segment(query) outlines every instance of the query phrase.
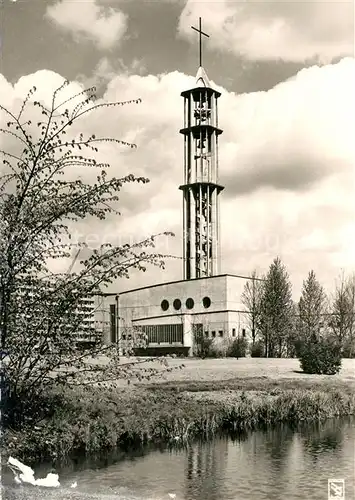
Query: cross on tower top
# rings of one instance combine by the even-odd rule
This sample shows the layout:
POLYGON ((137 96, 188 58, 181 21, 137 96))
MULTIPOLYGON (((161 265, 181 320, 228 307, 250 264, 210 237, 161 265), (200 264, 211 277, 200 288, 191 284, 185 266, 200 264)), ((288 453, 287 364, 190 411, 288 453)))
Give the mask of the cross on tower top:
POLYGON ((191 27, 191 28, 199 33, 199 65, 201 68, 202 64, 202 35, 209 37, 209 35, 203 32, 202 29, 201 17, 199 17, 199 27, 198 29, 192 26, 191 27))

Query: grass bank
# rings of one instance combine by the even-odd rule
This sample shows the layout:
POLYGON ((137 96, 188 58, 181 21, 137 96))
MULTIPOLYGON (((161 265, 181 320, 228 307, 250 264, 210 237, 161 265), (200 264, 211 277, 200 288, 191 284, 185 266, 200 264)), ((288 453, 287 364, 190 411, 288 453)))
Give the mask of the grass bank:
POLYGON ((4 438, 6 454, 11 454, 31 465, 47 459, 57 463, 66 458, 80 454, 95 454, 121 446, 150 443, 181 443, 198 436, 209 437, 220 431, 237 432, 280 423, 296 424, 303 421, 318 421, 340 416, 355 414, 355 390, 353 384, 331 377, 300 380, 288 378, 278 380, 262 376, 235 378, 224 380, 171 380, 161 383, 140 385, 133 388, 74 388, 61 393, 53 417, 35 427, 24 429, 21 433, 7 432, 4 438))

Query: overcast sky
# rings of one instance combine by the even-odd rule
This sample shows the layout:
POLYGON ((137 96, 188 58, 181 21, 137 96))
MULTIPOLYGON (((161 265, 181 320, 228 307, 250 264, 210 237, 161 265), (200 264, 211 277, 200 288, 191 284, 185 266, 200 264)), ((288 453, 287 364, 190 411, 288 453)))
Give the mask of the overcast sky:
MULTIPOLYGON (((354 6, 352 1, 231 1, 137 0, 114 1, 108 0, 3 0, 1 10, 0 102, 10 108, 34 83, 45 101, 65 77, 73 82, 72 90, 96 84, 102 100, 143 99, 143 104, 112 109, 84 123, 82 132, 111 136, 136 142, 138 149, 125 151, 105 146, 102 155, 119 177, 129 172, 150 177, 149 185, 125 189, 120 202, 121 217, 112 217, 105 223, 91 222, 80 226, 82 237, 94 234, 100 240, 136 240, 150 233, 173 231, 177 237, 161 240, 159 250, 181 257, 182 201, 178 185, 183 182, 183 140, 177 131, 182 127, 183 103, 180 92, 193 86, 198 64, 198 36, 191 28, 202 16, 203 28, 210 36, 204 47, 204 66, 213 85, 223 93, 220 102, 220 125, 224 130, 220 143, 220 180, 226 187, 221 195, 222 271, 246 275, 254 269, 265 272, 273 258, 279 254, 289 270, 297 298, 302 281, 312 268, 329 290, 342 269, 349 272, 354 269, 355 241, 354 163, 355 155, 355 109, 354 6)), ((182 278, 182 262, 172 259, 164 272, 153 269, 142 275, 133 274, 130 281, 117 284, 117 290, 182 278)))

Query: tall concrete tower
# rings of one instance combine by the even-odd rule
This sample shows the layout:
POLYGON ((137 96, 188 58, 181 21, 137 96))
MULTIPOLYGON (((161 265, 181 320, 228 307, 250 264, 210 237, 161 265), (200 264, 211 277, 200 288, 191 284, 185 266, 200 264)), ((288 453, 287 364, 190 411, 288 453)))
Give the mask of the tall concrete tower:
POLYGON ((181 93, 184 100, 184 128, 179 131, 184 137, 184 184, 179 187, 183 192, 183 279, 189 279, 218 275, 220 266, 219 221, 219 193, 224 189, 218 182, 218 138, 222 131, 218 126, 218 99, 221 94, 217 91, 211 88, 207 75, 202 65, 202 50, 201 35, 208 36, 201 30, 201 17, 199 23, 199 29, 191 27, 199 33, 200 41, 200 62, 196 78, 196 87, 181 93))

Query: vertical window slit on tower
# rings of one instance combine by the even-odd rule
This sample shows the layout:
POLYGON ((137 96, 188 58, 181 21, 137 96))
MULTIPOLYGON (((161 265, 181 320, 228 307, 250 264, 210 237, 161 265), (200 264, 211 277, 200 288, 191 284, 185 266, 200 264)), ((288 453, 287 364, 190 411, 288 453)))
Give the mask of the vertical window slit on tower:
POLYGON ((204 100, 204 96, 202 92, 200 94, 200 124, 203 124, 201 123, 203 120, 203 110, 204 100))
POLYGON ((201 229, 203 222, 203 214, 202 209, 203 211, 202 202, 202 187, 200 183, 199 188, 199 208, 200 216, 199 227, 200 243, 199 247, 200 251, 200 255, 203 263, 202 246, 202 233, 201 229))
POLYGON ((210 190, 208 186, 207 191, 207 198, 206 203, 207 201, 206 212, 206 224, 207 228, 206 233, 207 249, 206 253, 207 265, 207 272, 209 275, 210 271, 210 267, 209 250, 209 244, 210 246, 209 237, 210 233, 209 228, 210 220, 209 216, 210 196, 210 190))

